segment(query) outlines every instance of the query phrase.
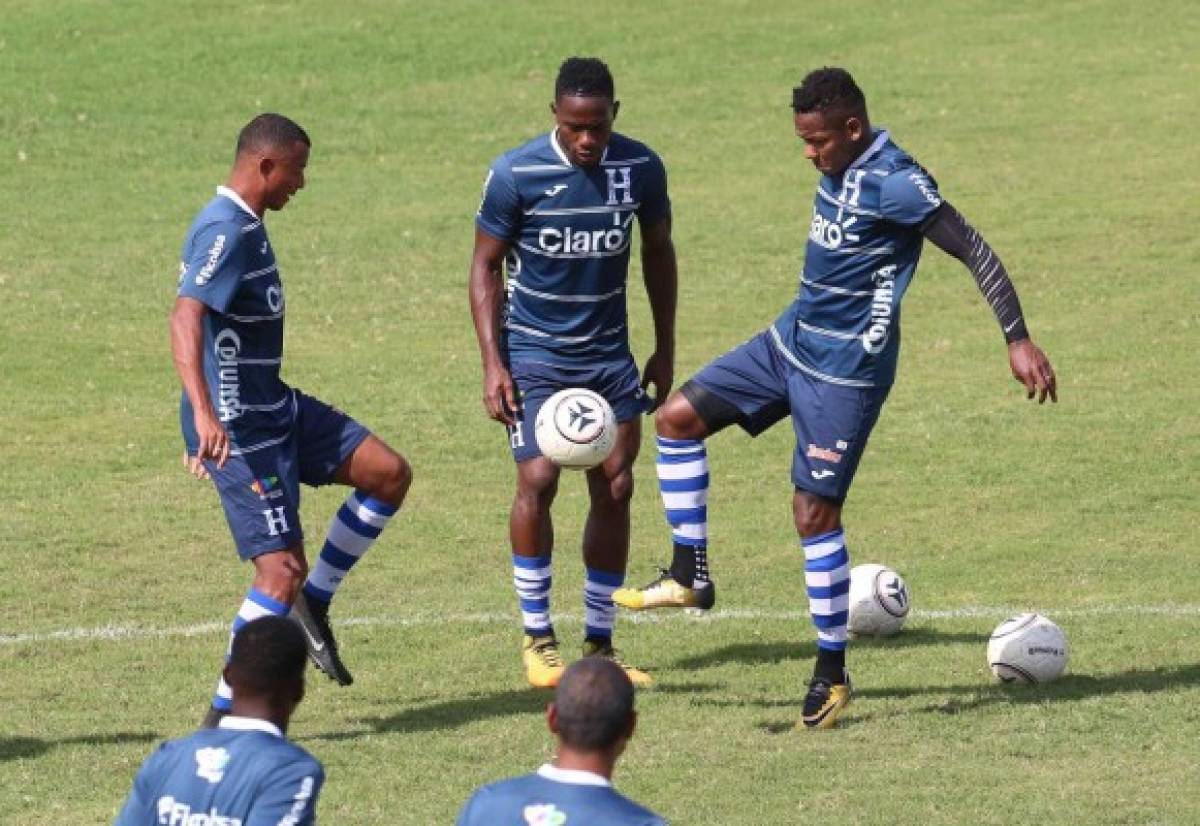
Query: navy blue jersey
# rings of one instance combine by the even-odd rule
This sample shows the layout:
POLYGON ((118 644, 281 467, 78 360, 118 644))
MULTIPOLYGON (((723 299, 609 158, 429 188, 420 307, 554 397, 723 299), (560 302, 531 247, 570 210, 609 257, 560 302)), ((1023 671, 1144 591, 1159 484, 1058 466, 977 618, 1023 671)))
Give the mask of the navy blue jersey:
POLYGON ((798 298, 775 322, 772 333, 785 356, 797 368, 821 380, 852 387, 886 387, 893 383, 899 347, 900 302, 918 264, 923 238, 918 226, 943 202, 934 180, 915 160, 891 141, 886 131, 877 131, 869 148, 837 178, 822 176, 817 187, 798 298))
POLYGON ((239 717, 225 717, 218 728, 199 731, 188 737, 165 743, 145 761, 135 779, 131 792, 114 826, 136 826, 202 823, 212 826, 303 826, 314 823, 317 798, 324 780, 323 768, 312 755, 283 738, 277 727, 265 721, 239 717))
POLYGON ((495 783, 479 789, 468 801, 459 816, 456 826, 605 826, 665 826, 665 821, 657 815, 615 791, 606 779, 588 772, 564 770, 546 764, 535 773, 495 783))
MULTIPOLYGON (((291 393, 280 377, 283 350, 284 296, 276 261, 263 223, 235 193, 226 187, 218 187, 218 195, 197 215, 183 247, 178 295, 201 301, 207 308, 203 346, 205 379, 215 411, 232 439, 235 450, 278 437, 287 430, 293 415, 291 393)), ((181 424, 189 453, 196 449, 193 412, 185 392, 181 405, 181 424)))
POLYGON ((512 245, 506 261, 507 297, 503 321, 504 337, 502 348, 510 360, 532 360, 571 365, 629 358, 626 288, 634 216, 643 227, 656 224, 671 215, 665 170, 659 157, 642 143, 614 133, 599 164, 591 168, 572 165, 552 131, 500 156, 490 167, 476 221, 481 230, 512 245))

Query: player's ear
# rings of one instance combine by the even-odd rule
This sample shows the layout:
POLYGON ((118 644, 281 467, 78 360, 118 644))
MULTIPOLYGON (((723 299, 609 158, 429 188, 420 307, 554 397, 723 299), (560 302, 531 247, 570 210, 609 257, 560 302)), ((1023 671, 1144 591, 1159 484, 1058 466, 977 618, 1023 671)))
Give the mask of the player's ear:
POLYGON ((614 99, 613 104, 613 109, 612 120, 615 121, 617 117, 619 110, 620 106, 620 102, 614 99))
POLYGON ((636 728, 638 716, 636 711, 631 711, 630 714, 625 735, 626 739, 631 739, 636 728))
POLYGON ((556 102, 552 100, 549 107, 552 115, 557 115, 557 111, 556 102))
POLYGON ((558 735, 559 733, 557 708, 553 702, 547 704, 546 713, 546 718, 548 727, 552 734, 558 735))
POLYGON ((850 115, 845 122, 845 131, 848 137, 851 141, 856 142, 864 135, 864 127, 862 119, 854 115, 850 115))

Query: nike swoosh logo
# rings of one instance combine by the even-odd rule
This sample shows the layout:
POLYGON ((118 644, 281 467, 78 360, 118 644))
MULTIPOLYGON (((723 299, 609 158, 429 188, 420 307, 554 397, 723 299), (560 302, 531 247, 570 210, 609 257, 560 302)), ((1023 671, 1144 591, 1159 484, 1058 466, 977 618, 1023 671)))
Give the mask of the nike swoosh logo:
POLYGON ((552 197, 567 189, 567 185, 559 184, 547 190, 546 190, 544 194, 550 197, 552 197))
POLYGON ((819 471, 810 471, 813 478, 818 480, 833 476, 834 476, 836 472, 826 469, 819 471))
POLYGON ((323 651, 326 646, 315 638, 314 638, 305 626, 301 623, 301 627, 310 644, 310 645, 315 653, 319 653, 323 651))

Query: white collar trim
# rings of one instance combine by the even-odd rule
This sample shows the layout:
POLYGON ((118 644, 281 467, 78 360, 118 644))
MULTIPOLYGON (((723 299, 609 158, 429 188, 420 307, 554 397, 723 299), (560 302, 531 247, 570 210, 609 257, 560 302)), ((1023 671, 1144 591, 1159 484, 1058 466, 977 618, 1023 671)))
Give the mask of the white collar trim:
POLYGON ((867 149, 847 167, 847 171, 858 167, 875 155, 890 138, 889 132, 885 129, 881 129, 867 149))
POLYGON ((216 191, 218 195, 225 197, 233 201, 237 205, 257 220, 261 219, 245 202, 237 192, 226 186, 222 185, 217 187, 216 191))
MULTIPOLYGON (((557 127, 550 132, 550 140, 552 147, 564 165, 571 167, 575 166, 570 160, 561 146, 557 138, 557 127)), ((607 144, 601 156, 600 163, 603 164, 607 159, 608 146, 607 144)))
POLYGON ((598 774, 589 771, 562 769, 548 763, 538 769, 537 774, 542 777, 551 781, 570 784, 612 788, 611 781, 598 774))
POLYGON ((283 734, 279 727, 272 723, 262 719, 228 715, 221 719, 218 728, 242 731, 260 731, 282 738, 283 734))

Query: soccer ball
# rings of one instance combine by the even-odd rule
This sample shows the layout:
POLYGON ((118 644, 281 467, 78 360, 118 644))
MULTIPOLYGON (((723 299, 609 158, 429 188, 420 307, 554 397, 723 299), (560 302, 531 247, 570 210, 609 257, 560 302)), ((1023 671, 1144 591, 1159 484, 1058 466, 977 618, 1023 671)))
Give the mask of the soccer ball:
POLYGON ((1065 633, 1052 621, 1037 613, 1023 613, 1005 620, 992 632, 987 649, 987 660, 993 675, 1003 682, 1040 683, 1052 681, 1064 673, 1069 655, 1065 633))
POLYGON ((611 453, 615 445, 617 425, 612 408, 603 397, 592 391, 581 388, 569 388, 555 393, 541 407, 535 420, 534 433, 539 448, 542 454, 562 467, 577 469, 593 468, 603 462, 611 453))
POLYGON ((910 608, 910 597, 905 581, 896 571, 880 564, 862 564, 852 568, 850 580, 848 632, 860 636, 889 636, 900 632, 910 608))

